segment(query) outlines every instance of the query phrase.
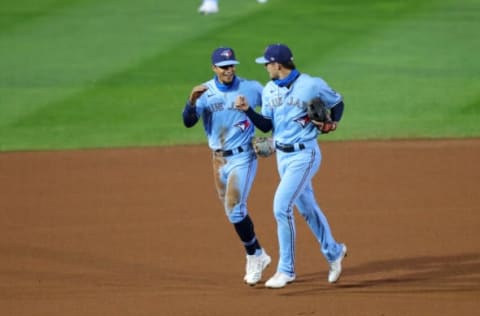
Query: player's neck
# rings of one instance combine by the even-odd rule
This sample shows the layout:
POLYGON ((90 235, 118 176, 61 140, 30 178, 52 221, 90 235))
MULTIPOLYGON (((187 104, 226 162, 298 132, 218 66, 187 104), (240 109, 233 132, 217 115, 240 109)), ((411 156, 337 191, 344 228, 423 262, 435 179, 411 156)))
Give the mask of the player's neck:
POLYGON ((282 87, 290 87, 291 84, 299 77, 300 73, 295 69, 287 69, 289 70, 285 72, 286 74, 286 76, 279 76, 280 79, 278 79, 274 80, 274 83, 279 86, 282 87))
POLYGON ((291 69, 281 68, 283 69, 279 70, 279 78, 277 79, 282 80, 288 77, 290 74, 292 70, 291 69))

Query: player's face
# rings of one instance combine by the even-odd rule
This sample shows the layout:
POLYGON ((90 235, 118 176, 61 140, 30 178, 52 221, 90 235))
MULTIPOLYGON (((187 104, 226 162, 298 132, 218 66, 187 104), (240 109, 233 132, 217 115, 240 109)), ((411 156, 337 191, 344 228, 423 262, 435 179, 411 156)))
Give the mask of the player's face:
POLYGON ((273 62, 274 63, 268 63, 264 65, 266 69, 269 74, 270 79, 274 80, 279 79, 279 68, 277 63, 273 62))
POLYGON ((235 65, 229 65, 225 66, 213 66, 213 70, 221 83, 228 84, 232 82, 236 71, 235 65))

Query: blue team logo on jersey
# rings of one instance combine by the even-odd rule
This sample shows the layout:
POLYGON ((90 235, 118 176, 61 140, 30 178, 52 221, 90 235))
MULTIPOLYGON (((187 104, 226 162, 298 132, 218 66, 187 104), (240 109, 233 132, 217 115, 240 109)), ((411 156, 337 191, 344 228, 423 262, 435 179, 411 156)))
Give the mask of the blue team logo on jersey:
POLYGON ((304 116, 294 119, 295 122, 299 124, 303 128, 311 121, 309 117, 307 116, 309 115, 304 115, 304 116))
POLYGON ((234 125, 235 127, 239 127, 242 131, 243 132, 249 128, 251 124, 249 120, 246 120, 239 122, 234 125))

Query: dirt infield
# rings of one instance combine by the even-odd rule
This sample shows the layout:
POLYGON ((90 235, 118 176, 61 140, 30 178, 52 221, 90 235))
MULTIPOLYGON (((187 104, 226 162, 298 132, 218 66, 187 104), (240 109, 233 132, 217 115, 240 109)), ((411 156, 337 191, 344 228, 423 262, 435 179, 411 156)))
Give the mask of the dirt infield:
MULTIPOLYGON (((0 153, 0 315, 13 315, 240 315, 474 315, 480 307, 480 139, 441 141, 337 142, 322 144, 323 162, 314 184, 318 199, 328 218, 336 239, 348 244, 349 254, 344 263, 344 273, 338 285, 329 285, 326 279, 328 267, 304 221, 297 213, 297 281, 281 290, 266 290, 261 284, 251 288, 242 283, 245 261, 243 250, 225 216, 214 190, 209 150, 204 146, 164 148, 46 152, 0 153)), ((275 224, 272 212, 272 198, 278 179, 274 157, 261 160, 249 203, 249 208, 259 236, 275 262, 278 257, 275 224)), ((276 269, 274 264, 265 271, 264 280, 272 275, 276 269)))

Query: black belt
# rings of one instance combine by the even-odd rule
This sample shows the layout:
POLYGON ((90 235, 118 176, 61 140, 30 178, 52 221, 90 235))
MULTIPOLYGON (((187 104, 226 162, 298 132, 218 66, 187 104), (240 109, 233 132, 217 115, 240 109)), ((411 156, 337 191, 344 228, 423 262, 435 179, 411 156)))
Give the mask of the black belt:
MULTIPOLYGON (((276 148, 281 151, 289 153, 294 152, 296 149, 294 145, 287 145, 276 143, 276 148)), ((305 149, 305 145, 302 143, 301 142, 298 146, 298 150, 302 150, 305 149)))
POLYGON ((244 151, 245 150, 241 147, 238 147, 238 148, 231 150, 215 150, 215 154, 224 157, 228 157, 234 155, 236 153, 240 153, 244 151))

